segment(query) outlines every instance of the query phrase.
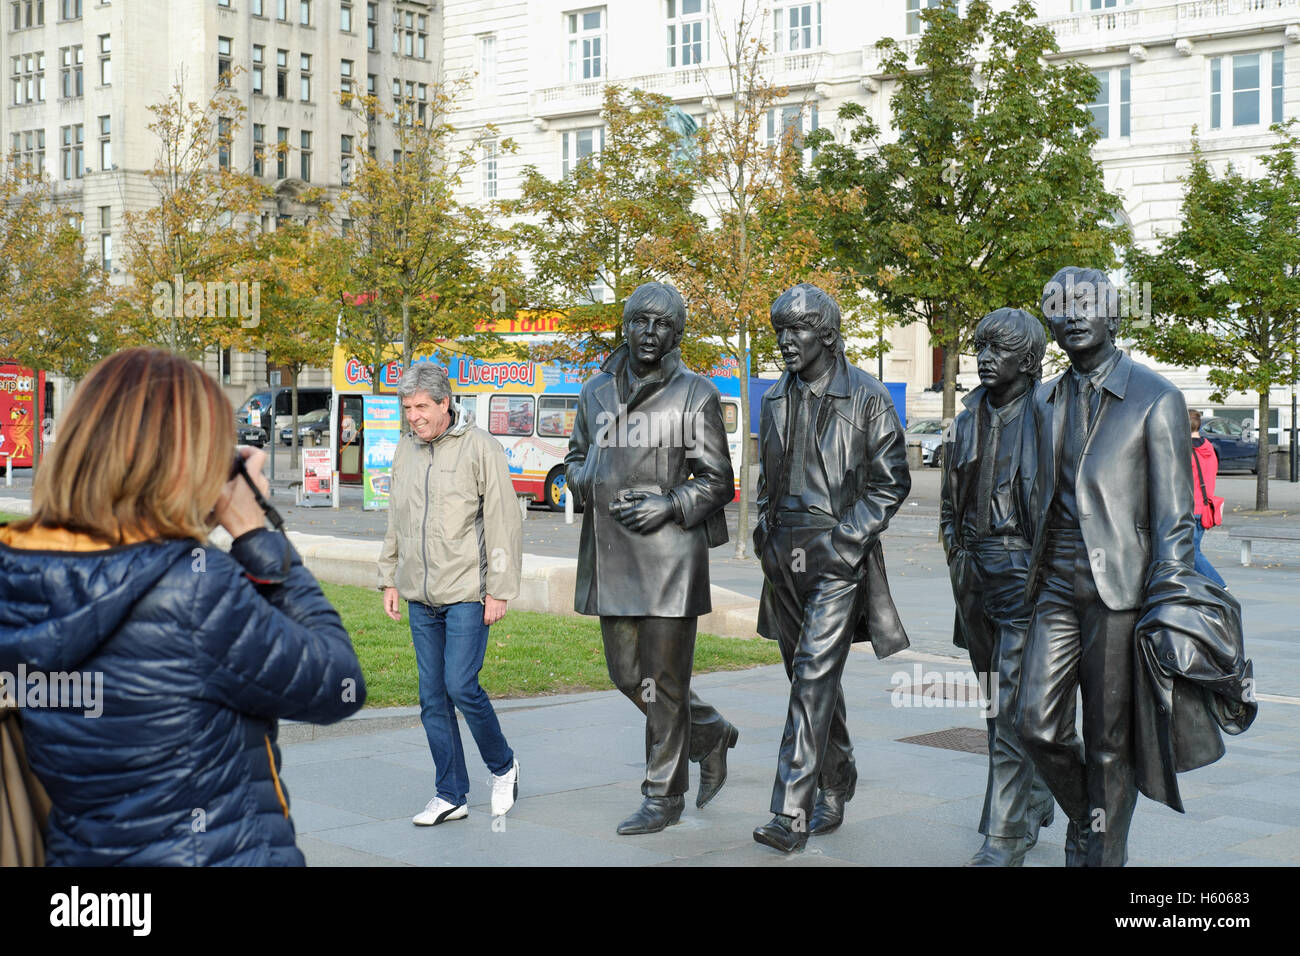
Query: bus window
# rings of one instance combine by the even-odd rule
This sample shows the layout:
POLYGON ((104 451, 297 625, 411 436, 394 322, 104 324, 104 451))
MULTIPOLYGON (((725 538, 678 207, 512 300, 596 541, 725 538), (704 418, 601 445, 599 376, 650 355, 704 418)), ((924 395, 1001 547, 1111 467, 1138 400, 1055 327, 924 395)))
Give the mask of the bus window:
POLYGON ((533 431, 533 397, 526 395, 495 395, 490 397, 488 416, 488 431, 494 435, 531 435, 533 431))
POLYGON ((539 436, 548 437, 568 437, 572 434, 578 402, 577 397, 565 397, 540 397, 539 403, 537 431, 539 436))
POLYGON ((728 434, 732 434, 737 431, 739 423, 739 405, 729 401, 722 401, 722 409, 725 429, 728 434))

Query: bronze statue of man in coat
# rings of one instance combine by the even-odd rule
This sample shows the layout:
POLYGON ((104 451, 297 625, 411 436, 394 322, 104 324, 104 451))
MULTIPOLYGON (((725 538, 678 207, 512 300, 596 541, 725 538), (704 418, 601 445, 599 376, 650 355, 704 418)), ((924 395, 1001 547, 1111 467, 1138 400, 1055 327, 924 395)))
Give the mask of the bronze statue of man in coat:
POLYGON ((582 388, 565 464, 567 485, 585 505, 580 538, 575 603, 577 613, 599 616, 608 671, 613 682, 646 716, 646 769, 641 807, 618 827, 619 834, 654 833, 679 821, 689 780, 688 759, 700 762, 700 784, 696 805, 703 808, 725 783, 727 750, 736 745, 738 730, 689 689, 698 616, 711 612, 708 550, 728 540, 723 507, 734 499, 734 480, 719 396, 714 384, 683 366, 679 348, 686 320, 685 304, 675 288, 656 281, 639 286, 626 301, 623 316, 625 341, 582 388))
POLYGON ((880 658, 909 645, 889 592, 879 538, 910 490, 903 429, 886 387, 844 358, 840 310, 831 295, 804 282, 783 293, 771 306, 771 318, 787 371, 765 395, 760 414, 760 471, 754 544, 765 576, 757 625, 760 635, 777 641, 792 685, 771 803, 772 821, 754 830, 755 841, 787 853, 804 847, 809 835, 827 834, 838 828, 857 781, 841 680, 852 642, 869 639, 880 658))
POLYGON ((979 829, 986 839, 968 866, 1020 866, 1043 826, 1051 823, 1055 804, 1014 730, 1023 650, 1033 609, 1025 594, 1032 543, 1030 495, 1038 464, 1032 400, 1047 345, 1041 321, 1022 309, 1003 308, 986 315, 977 326, 974 339, 980 385, 964 398, 965 408, 955 419, 943 453, 944 472, 940 492, 940 524, 957 608, 954 643, 966 650, 987 694, 989 765, 985 799, 979 829))

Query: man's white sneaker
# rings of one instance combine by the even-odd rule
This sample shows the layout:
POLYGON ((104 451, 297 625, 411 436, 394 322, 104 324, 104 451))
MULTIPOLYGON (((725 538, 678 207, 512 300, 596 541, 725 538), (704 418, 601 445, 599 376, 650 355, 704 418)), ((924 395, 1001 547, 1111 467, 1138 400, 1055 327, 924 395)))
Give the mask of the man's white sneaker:
POLYGON ((432 826, 451 821, 465 819, 468 814, 467 805, 455 805, 439 797, 435 797, 427 804, 425 809, 412 818, 412 822, 418 826, 432 826))
POLYGON ((512 807, 518 795, 518 785, 519 763, 515 760, 510 770, 500 775, 492 775, 492 787, 491 806, 493 816, 499 816, 506 814, 512 807))

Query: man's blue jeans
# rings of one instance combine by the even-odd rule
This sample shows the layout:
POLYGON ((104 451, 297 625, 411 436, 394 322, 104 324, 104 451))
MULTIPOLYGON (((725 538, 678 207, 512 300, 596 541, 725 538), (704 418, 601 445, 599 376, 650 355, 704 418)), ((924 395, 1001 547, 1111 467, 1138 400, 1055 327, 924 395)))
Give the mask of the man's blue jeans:
POLYGON ((421 718, 435 765, 437 796, 457 806, 467 803, 469 783, 459 726, 454 711, 459 708, 474 738, 483 761, 494 775, 505 774, 513 765, 514 755, 503 735, 490 700, 477 681, 485 655, 489 629, 483 622, 484 605, 475 601, 433 607, 417 602, 409 602, 409 616, 418 669, 421 718))

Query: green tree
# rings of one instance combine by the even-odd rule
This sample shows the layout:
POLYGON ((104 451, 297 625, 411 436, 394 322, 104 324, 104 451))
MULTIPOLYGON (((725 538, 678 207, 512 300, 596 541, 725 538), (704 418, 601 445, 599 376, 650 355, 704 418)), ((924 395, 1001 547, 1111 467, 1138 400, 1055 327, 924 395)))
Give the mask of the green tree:
MULTIPOLYGON (((254 257, 244 270, 245 281, 257 282, 259 310, 256 322, 246 323, 245 344, 264 351, 268 364, 280 365, 289 371, 291 391, 291 466, 296 470, 298 463, 298 381, 305 368, 331 367, 342 293, 347 280, 345 240, 330 227, 327 208, 321 214, 305 221, 287 220, 257 238, 254 257)), ((278 441, 278 435, 271 435, 269 440, 278 441)))
POLYGON ((1044 281, 1066 263, 1109 269, 1127 232, 1112 222, 1120 202, 1105 191, 1101 167, 1090 153, 1098 135, 1086 106, 1098 92, 1098 82, 1081 64, 1048 62, 1058 48, 1050 29, 1035 24, 1036 10, 1025 0, 996 15, 985 0, 971 0, 964 18, 945 5, 921 11, 925 27, 910 65, 905 50, 891 39, 882 40, 883 66, 894 85, 891 107, 896 139, 887 139, 859 103, 846 104, 839 112, 842 122, 854 124, 847 143, 835 143, 826 131, 810 137, 820 149, 808 181, 809 195, 825 213, 820 217, 836 268, 856 275, 902 323, 924 322, 935 346, 944 349, 943 416, 953 418, 959 355, 969 347, 977 320, 996 307, 1015 306, 1037 311, 1044 281))
POLYGON ((1270 387, 1297 381, 1297 341, 1300 336, 1300 179, 1296 167, 1300 142, 1293 120, 1284 127, 1274 127, 1281 140, 1261 160, 1264 175, 1254 179, 1230 165, 1221 176, 1214 173, 1195 139, 1177 231, 1160 237, 1154 250, 1129 246, 1125 262, 1134 282, 1151 283, 1151 322, 1136 323, 1135 334, 1145 351, 1168 363, 1187 366, 1208 366, 1214 402, 1235 391, 1257 392, 1260 435, 1257 463, 1256 510, 1268 510, 1268 432, 1270 387))
POLYGON ((745 557, 749 539, 749 478, 752 462, 749 381, 751 364, 770 362, 776 348, 768 319, 771 304, 780 293, 801 281, 812 281, 833 294, 840 292, 834 275, 818 266, 824 258, 812 215, 802 221, 794 215, 802 150, 799 130, 792 128, 768 144, 766 132, 789 91, 774 84, 767 75, 766 16, 756 5, 743 2, 729 26, 715 20, 716 34, 726 61, 727 89, 709 91, 720 105, 701 128, 694 160, 697 189, 695 209, 678 218, 671 233, 652 242, 658 263, 682 293, 690 315, 691 361, 698 369, 726 360, 739 379, 741 448, 740 491, 736 556, 745 557))
POLYGON ((683 147, 682 135, 667 124, 671 101, 662 95, 606 86, 603 107, 603 143, 598 152, 575 162, 564 177, 553 182, 531 165, 524 170, 520 198, 505 205, 506 212, 520 218, 514 229, 517 242, 531 263, 534 277, 527 297, 531 306, 560 314, 561 340, 534 353, 539 359, 559 358, 578 363, 593 362, 609 354, 622 339, 621 315, 625 299, 640 284, 665 278, 652 248, 653 240, 668 235, 693 200, 694 184, 688 165, 674 159, 683 147), (612 301, 604 302, 603 289, 612 291, 612 301))
POLYGON ((157 157, 147 176, 156 202, 141 210, 128 211, 125 217, 125 264, 132 281, 133 298, 138 312, 134 328, 137 341, 162 345, 195 360, 208 348, 232 346, 240 341, 240 316, 231 314, 230 297, 237 272, 253 253, 267 190, 257 177, 234 167, 231 144, 247 110, 224 79, 205 103, 187 99, 183 78, 176 83, 166 101, 148 107, 153 119, 147 127, 157 139, 157 157))
MULTIPOLYGON (((9 289, 0 305, 0 356, 35 370, 45 370, 77 381, 97 362, 117 349, 127 319, 104 271, 88 257, 80 222, 56 202, 48 181, 11 161, 0 170, 0 273, 9 278, 9 289)), ((40 441, 33 441, 34 460, 39 461, 40 441)))
POLYGON ((343 339, 352 351, 375 357, 377 371, 391 342, 400 341, 402 363, 409 366, 418 348, 439 339, 453 339, 481 349, 494 339, 486 330, 512 299, 518 302, 519 270, 494 202, 464 202, 455 195, 490 150, 507 152, 515 148, 510 140, 496 141, 496 129, 489 125, 467 136, 447 120, 460 84, 433 86, 428 101, 400 105, 396 113, 388 113, 373 96, 354 100, 379 123, 392 123, 396 147, 392 158, 371 155, 361 148, 354 182, 342 195, 351 223, 347 233, 350 270, 354 286, 343 313, 343 339))

